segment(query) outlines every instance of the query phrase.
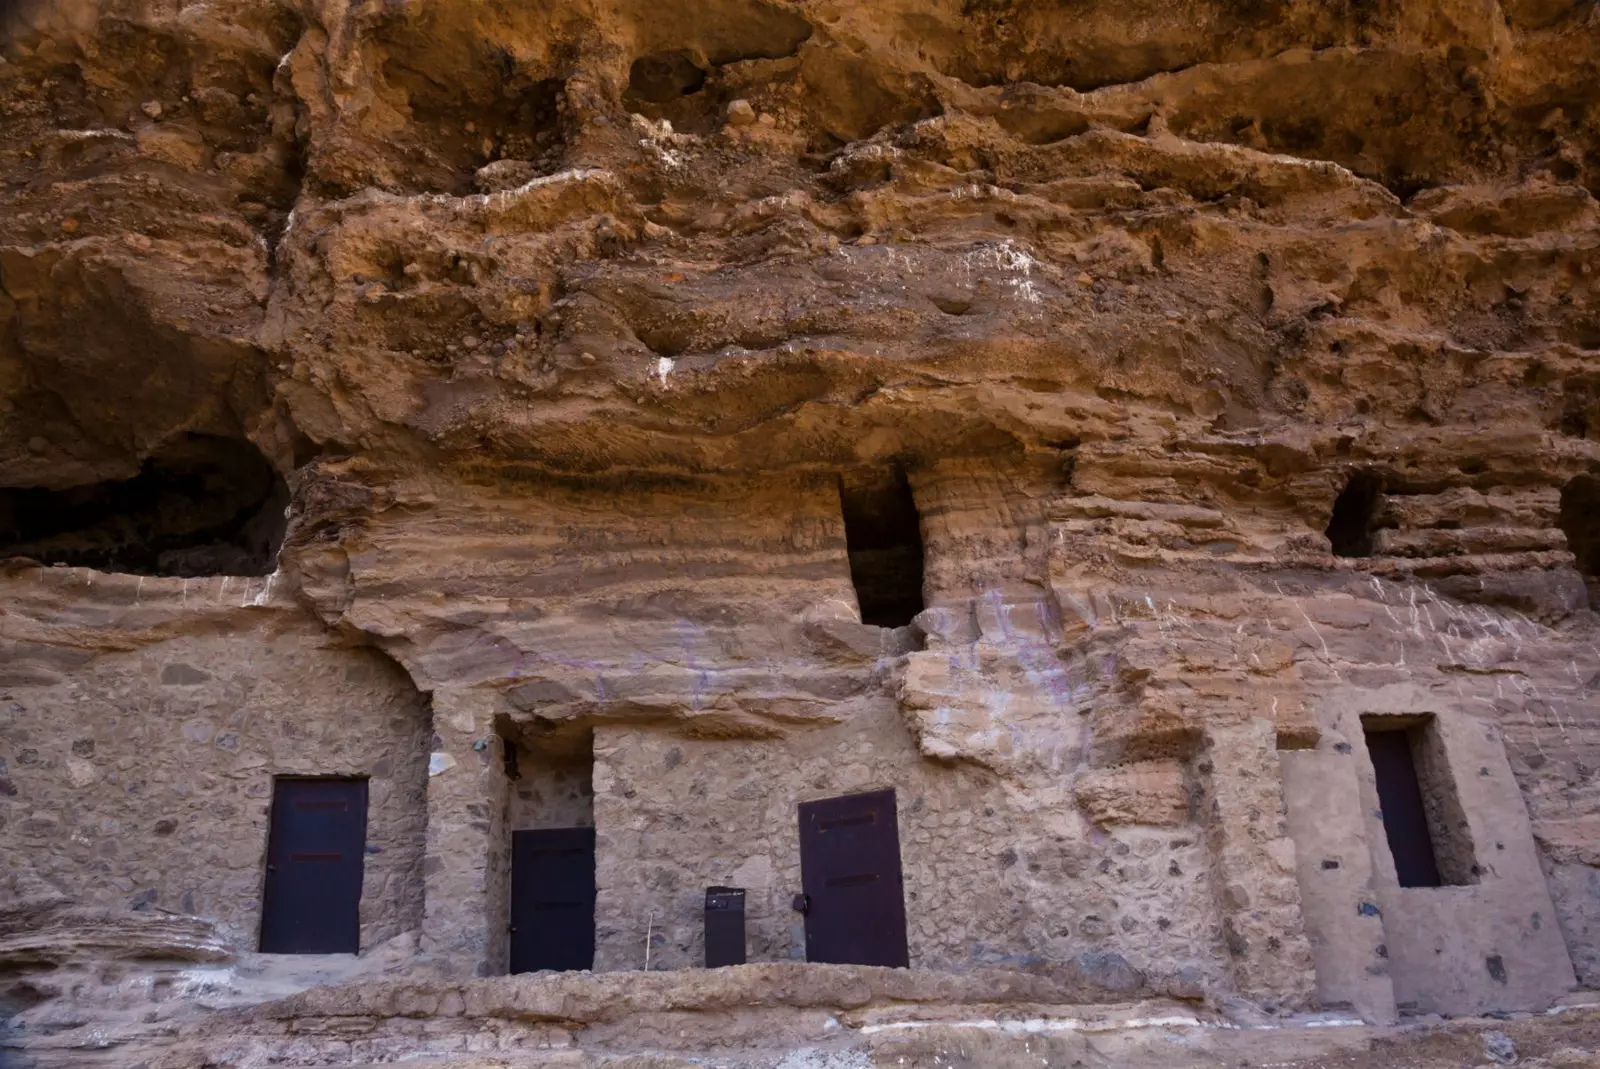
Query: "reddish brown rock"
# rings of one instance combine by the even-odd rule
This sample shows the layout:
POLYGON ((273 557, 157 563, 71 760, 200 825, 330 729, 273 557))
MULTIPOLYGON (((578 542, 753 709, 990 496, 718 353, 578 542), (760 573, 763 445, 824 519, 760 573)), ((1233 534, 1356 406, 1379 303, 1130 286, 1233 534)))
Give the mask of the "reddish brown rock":
POLYGON ((1182 768, 1177 762, 1143 762, 1129 765, 1097 770, 1080 775, 1075 782, 1075 798, 1092 822, 1103 827, 1122 824, 1161 826, 1182 825, 1188 818, 1188 792, 1182 768))
MULTIPOLYGON (((1600 577, 1600 13, 1572 0, 1356 4, 767 0, 400 4, 13 0, 0 6, 0 849, 0 1013, 17 1013, 28 1055, 123 1057, 164 1029, 195 1028, 169 1058, 232 1064, 545 1050, 576 1059, 735 1047, 801 1069, 814 1031, 851 1030, 816 1059, 942 1059, 1017 1007, 1181 996, 1253 1024, 1314 1011, 1365 1018, 1541 1011, 1600 983, 1597 615, 1600 577), (894 842, 843 886, 898 887, 911 978, 801 969, 808 941, 800 805, 893 789, 894 842), (275 792, 296 776, 345 781, 366 822, 341 848, 289 851, 352 865, 343 922, 358 955, 262 955, 275 792), (512 981, 516 832, 566 831, 595 841, 592 958, 602 976, 512 981), (743 888, 752 995, 703 963, 706 887, 743 888), (195 1007, 256 1003, 336 980, 352 985, 278 1004, 307 1030, 239 1041, 195 1007), (478 1004, 521 995, 568 1005, 530 1024, 478 1004), (478 1039, 438 1021, 492 1018, 478 1039)), ((1101 1057, 1054 1023, 1060 1061, 1101 1057)), ((1106 1056, 1176 1063, 1140 1038, 1106 1056)))

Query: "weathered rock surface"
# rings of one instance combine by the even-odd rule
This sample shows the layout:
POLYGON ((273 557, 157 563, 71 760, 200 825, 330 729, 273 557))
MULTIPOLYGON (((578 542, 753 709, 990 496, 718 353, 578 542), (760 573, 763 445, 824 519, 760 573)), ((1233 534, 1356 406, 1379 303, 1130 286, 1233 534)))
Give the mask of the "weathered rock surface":
MULTIPOLYGON (((134 1013, 131 974, 50 986, 48 971, 159 957, 174 977, 201 957, 253 971, 273 776, 364 776, 371 792, 359 960, 348 969, 457 981, 506 970, 507 835, 559 795, 597 829, 597 965, 614 971, 697 963, 703 887, 732 879, 749 888, 752 956, 771 967, 803 954, 793 805, 814 797, 896 787, 913 964, 983 988, 987 969, 1100 974, 1099 991, 1254 1001, 1270 1014, 1330 1008, 1364 1017, 1541 1010, 1600 975, 1600 6, 1588 1, 1028 0, 215 1, 0 2, 0 559, 0 808, 0 861, 28 886, 0 902, 0 1005, 69 1026, 73 1001, 134 1013), (1447 887, 1400 887, 1363 733, 1399 725, 1424 752, 1447 887), (873 627, 848 530, 861 500, 903 484, 916 502, 921 611, 873 627)), ((248 1001, 346 973, 312 964, 248 1001)), ((584 996, 631 1005, 628 981, 596 976, 584 996)), ((945 1058, 904 1038, 855 1058, 945 1058)), ((334 1040, 321 1033, 279 1053, 311 1065, 334 1040)), ((1084 992, 1040 988, 1028 1002, 1087 1001, 1084 992)), ((170 976, 159 1001, 205 998, 170 976)), ((1516 1033, 1524 1057, 1565 1058, 1516 1033)), ((521 996, 545 981, 483 981, 521 996)), ((758 1006, 740 1036, 776 1026, 758 1006)))
POLYGON ((1386 1062, 1438 1067, 1505 1062, 1495 1054, 1510 1049, 1520 1065, 1560 1067, 1588 1065, 1600 1048, 1595 1004, 1563 1007, 1559 1016, 1419 1021, 1401 1029, 1379 1029, 1330 1014, 1274 1023, 1250 1022, 1232 1014, 1161 1000, 1085 1004, 1063 1001, 1084 990, 1072 982, 1042 982, 993 971, 962 978, 843 966, 753 965, 653 974, 572 974, 473 981, 463 984, 399 983, 328 986, 277 1001, 197 1015, 110 1022, 42 1036, 28 1048, 38 1069, 141 1063, 156 1069, 183 1069, 195 1065, 372 1065, 404 1060, 454 1067, 525 1066, 683 1066, 703 1064, 707 1055, 729 1066, 867 1067, 969 1065, 1206 1066, 1256 1060, 1303 1069, 1328 1069, 1386 1062))

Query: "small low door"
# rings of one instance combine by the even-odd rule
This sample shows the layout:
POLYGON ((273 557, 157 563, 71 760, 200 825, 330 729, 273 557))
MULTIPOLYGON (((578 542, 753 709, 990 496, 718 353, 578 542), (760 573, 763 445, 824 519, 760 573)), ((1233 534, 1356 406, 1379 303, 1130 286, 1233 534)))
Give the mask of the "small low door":
POLYGON ((359 949, 359 906, 362 885, 367 813, 367 782, 363 779, 280 779, 275 782, 271 811, 260 943, 260 952, 301 954, 356 953, 359 949))
POLYGON ((580 970, 592 968, 595 948, 595 830, 576 828, 513 831, 510 972, 517 973, 545 970, 580 970))
POLYGON ((808 961, 817 962, 905 967, 909 965, 903 888, 894 790, 888 790, 804 803, 799 808, 802 881, 806 899, 805 925, 808 961))

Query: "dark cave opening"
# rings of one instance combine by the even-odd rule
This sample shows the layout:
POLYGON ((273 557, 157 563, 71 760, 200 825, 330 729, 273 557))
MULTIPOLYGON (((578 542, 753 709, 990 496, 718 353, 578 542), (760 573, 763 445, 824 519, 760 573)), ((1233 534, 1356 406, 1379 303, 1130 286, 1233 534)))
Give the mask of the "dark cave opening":
POLYGON ((1331 544, 1334 555, 1342 557, 1370 557, 1373 552, 1378 509, 1382 497, 1383 479, 1371 472, 1358 472, 1353 474, 1335 501, 1330 521, 1325 532, 1331 544))
POLYGON ((259 576, 271 573, 286 529, 289 492, 283 479, 250 443, 230 438, 185 435, 160 447, 132 478, 58 490, 41 488, 0 488, 0 557, 24 556, 48 565, 64 565, 135 574, 183 577, 215 575, 259 576))
POLYGON ((630 69, 628 95, 653 104, 667 104, 680 97, 696 93, 705 85, 707 74, 686 51, 674 51, 645 56, 635 60, 630 69))
MULTIPOLYGON (((395 50, 383 66, 383 84, 402 95, 412 122, 391 141, 392 167, 377 183, 407 190, 458 194, 519 186, 531 178, 559 171, 569 145, 563 114, 566 79, 542 76, 542 67, 526 67, 501 49, 482 56, 470 75, 446 76, 438 66, 440 59, 428 42, 409 40, 389 45, 395 50), (496 162, 504 165, 492 180, 500 186, 482 187, 478 170, 496 162)), ((343 195, 354 193, 364 182, 358 174, 319 175, 327 191, 343 195)))
POLYGON ((904 471, 898 470, 849 473, 840 477, 840 493, 850 571, 864 624, 893 628, 907 625, 923 607, 924 554, 919 515, 904 471))
POLYGON ((1558 522, 1576 559, 1576 566, 1588 586, 1590 606, 1600 610, 1600 478, 1592 476, 1578 476, 1568 482, 1562 489, 1558 522))

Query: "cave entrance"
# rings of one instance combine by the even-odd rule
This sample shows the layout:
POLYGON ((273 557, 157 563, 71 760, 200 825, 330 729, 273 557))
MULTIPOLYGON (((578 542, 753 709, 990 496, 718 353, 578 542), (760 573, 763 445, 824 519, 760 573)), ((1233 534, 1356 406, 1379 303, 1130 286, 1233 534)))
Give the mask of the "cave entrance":
POLYGON ((646 56, 635 60, 630 69, 628 94, 650 104, 666 104, 682 96, 698 92, 706 82, 706 71, 699 66, 687 51, 675 51, 646 56))
POLYGON ((1374 535, 1378 522, 1378 512, 1384 485, 1381 477, 1369 472, 1358 472, 1352 475, 1335 501, 1330 521, 1325 532, 1330 542, 1334 555, 1342 557, 1370 557, 1374 550, 1374 535))
POLYGON ((0 557, 24 556, 48 565, 67 565, 134 574, 185 577, 216 575, 257 576, 271 574, 286 528, 289 493, 285 482, 251 443, 236 439, 187 434, 158 448, 133 478, 59 490, 40 488, 0 488, 0 557))
POLYGON ((1574 555, 1577 568, 1587 584, 1590 606, 1600 610, 1600 478, 1592 476, 1578 476, 1567 483, 1560 496, 1559 524, 1574 555))
POLYGON ((883 627, 905 627, 923 607, 924 555, 919 514, 904 470, 851 472, 840 476, 840 497, 845 529, 849 567, 863 623, 883 627))

